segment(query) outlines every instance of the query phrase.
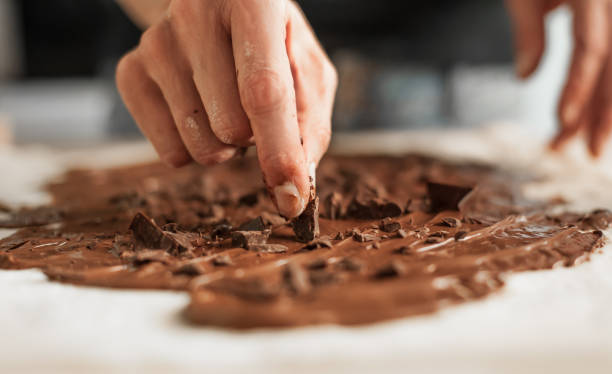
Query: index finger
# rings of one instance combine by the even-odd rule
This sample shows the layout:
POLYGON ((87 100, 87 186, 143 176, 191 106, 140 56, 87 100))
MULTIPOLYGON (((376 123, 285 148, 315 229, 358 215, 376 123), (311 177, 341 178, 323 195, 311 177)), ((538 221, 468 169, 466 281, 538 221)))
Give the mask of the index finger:
POLYGON ((287 3, 283 1, 244 0, 233 2, 230 12, 230 28, 241 103, 249 119, 254 136, 261 168, 268 187, 272 190, 274 199, 281 214, 288 218, 298 216, 304 209, 310 194, 310 185, 297 118, 294 85, 285 42, 287 20, 288 16, 287 3))

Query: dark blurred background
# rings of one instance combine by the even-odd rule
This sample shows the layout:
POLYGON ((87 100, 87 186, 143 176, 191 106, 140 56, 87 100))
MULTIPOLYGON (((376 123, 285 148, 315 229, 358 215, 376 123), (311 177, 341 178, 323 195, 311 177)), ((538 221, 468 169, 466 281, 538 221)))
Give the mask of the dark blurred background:
MULTIPOLYGON (((340 83, 334 121, 337 130, 418 128, 428 126, 468 126, 500 118, 521 118, 519 89, 512 72, 512 37, 508 17, 501 0, 378 0, 301 0, 300 4, 340 73, 340 83)), ((40 141, 89 140, 136 136, 138 132, 125 111, 113 87, 114 66, 121 55, 137 44, 141 32, 113 0, 0 0, 0 118, 11 124, 18 141, 40 141)))

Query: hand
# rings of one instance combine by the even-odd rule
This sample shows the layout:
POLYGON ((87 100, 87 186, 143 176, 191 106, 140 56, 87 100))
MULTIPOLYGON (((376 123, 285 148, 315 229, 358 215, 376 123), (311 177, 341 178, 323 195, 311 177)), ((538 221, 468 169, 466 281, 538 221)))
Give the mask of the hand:
POLYGON ((310 195, 310 177, 329 144, 331 129, 331 115, 337 80, 336 72, 297 5, 290 0, 171 0, 167 13, 145 31, 137 48, 122 58, 117 67, 117 86, 127 107, 143 132, 149 139, 164 162, 177 168, 193 160, 205 165, 223 162, 233 157, 240 147, 256 144, 258 157, 266 184, 281 214, 288 218, 295 217, 303 211, 310 195))
POLYGON ((595 158, 601 154, 612 129, 612 57, 610 53, 610 38, 612 30, 612 0, 506 0, 513 22, 515 30, 516 58, 517 74, 524 79, 532 74, 537 67, 543 53, 545 42, 544 17, 546 13, 563 3, 567 3, 574 15, 573 28, 574 49, 569 72, 559 103, 558 111, 561 127, 551 145, 556 151, 581 130, 586 131, 589 151, 595 158))

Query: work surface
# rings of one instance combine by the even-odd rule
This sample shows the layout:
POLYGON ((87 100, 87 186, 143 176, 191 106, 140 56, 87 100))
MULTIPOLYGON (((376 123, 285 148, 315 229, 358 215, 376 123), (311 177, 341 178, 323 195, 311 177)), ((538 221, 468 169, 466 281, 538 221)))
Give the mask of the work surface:
MULTIPOLYGON (((587 263, 574 268, 516 274, 508 277, 506 287, 499 293, 484 300, 446 309, 438 314, 355 328, 324 326, 287 330, 266 330, 239 332, 186 325, 179 313, 189 299, 182 293, 147 291, 123 291, 78 287, 49 282, 39 271, 0 271, 0 293, 3 297, 0 313, 0 368, 8 370, 65 370, 79 372, 85 370, 134 372, 139 371, 160 372, 182 370, 188 371, 309 372, 316 370, 351 372, 370 371, 471 372, 514 372, 527 366, 543 372, 609 371, 612 364, 612 246, 606 246, 587 263)), ((536 197, 563 195, 574 209, 584 210, 596 207, 612 208, 612 198, 606 196, 612 183, 609 160, 592 165, 576 145, 565 154, 554 157, 544 151, 539 141, 509 128, 497 128, 477 133, 416 133, 342 136, 338 138, 334 148, 338 152, 420 152, 487 161, 511 168, 527 168, 548 177, 527 187, 527 194, 536 197)), ((100 147, 94 151, 0 148, 0 170, 8 177, 0 183, 0 199, 13 203, 42 204, 47 197, 40 189, 41 185, 71 166, 102 166, 147 160, 154 156, 145 144, 100 147)))

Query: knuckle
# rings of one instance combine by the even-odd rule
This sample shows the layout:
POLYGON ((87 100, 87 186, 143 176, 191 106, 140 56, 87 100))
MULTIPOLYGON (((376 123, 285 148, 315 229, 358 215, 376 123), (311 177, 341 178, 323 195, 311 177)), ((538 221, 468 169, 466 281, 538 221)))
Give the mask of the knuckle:
POLYGON ((122 91, 129 78, 132 77, 138 68, 138 63, 137 58, 133 52, 130 52, 122 57, 118 63, 116 69, 115 76, 117 84, 118 90, 122 91))
POLYGON ((159 24, 157 24, 150 27, 142 34, 138 48, 140 53, 145 56, 152 59, 157 59, 165 55, 164 44, 164 39, 162 34, 163 30, 159 24))
POLYGON ((262 69, 249 74, 244 80, 241 86, 241 95, 244 108, 248 113, 256 115, 270 113, 283 107, 288 95, 288 91, 287 86, 278 73, 272 70, 262 69))
POLYGON ((584 53, 585 58, 590 59, 596 61, 603 61, 606 57, 608 53, 606 43, 595 38, 581 37, 576 38, 576 49, 584 53))

